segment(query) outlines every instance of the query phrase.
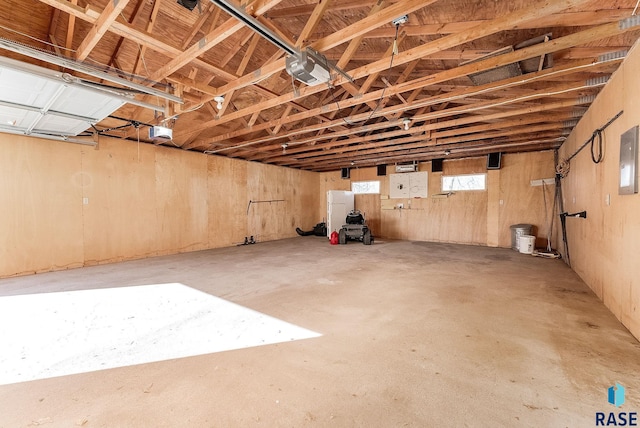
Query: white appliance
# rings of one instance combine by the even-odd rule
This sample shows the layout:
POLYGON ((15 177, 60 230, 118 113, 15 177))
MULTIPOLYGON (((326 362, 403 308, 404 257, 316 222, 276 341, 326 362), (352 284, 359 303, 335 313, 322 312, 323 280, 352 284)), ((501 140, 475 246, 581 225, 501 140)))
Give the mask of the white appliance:
POLYGON ((354 209, 354 193, 350 191, 340 191, 332 190, 327 192, 327 235, 329 238, 333 231, 339 231, 344 224, 348 213, 354 209))

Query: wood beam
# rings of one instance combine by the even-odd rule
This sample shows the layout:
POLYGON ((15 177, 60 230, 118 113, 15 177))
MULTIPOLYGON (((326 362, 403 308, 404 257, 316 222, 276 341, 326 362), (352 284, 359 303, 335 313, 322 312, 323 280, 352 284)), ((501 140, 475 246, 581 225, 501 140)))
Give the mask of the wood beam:
MULTIPOLYGON (((521 23, 552 13, 560 11, 568 7, 575 7, 589 0, 558 0, 556 1, 549 1, 542 5, 537 4, 500 17, 490 22, 474 28, 464 33, 447 36, 401 53, 394 60, 394 64, 398 65, 428 56, 442 49, 448 49, 460 44, 516 27, 521 23)), ((220 88, 221 93, 240 86, 245 87, 265 75, 274 72, 273 68, 284 67, 284 60, 280 64, 274 63, 271 68, 262 68, 220 88)), ((226 121, 252 114, 257 109, 263 110, 289 101, 296 97, 292 92, 279 97, 245 109, 226 117, 226 121)), ((361 78, 388 68, 388 61, 384 59, 371 64, 350 71, 353 78, 361 78)), ((318 86, 300 88, 300 96, 304 97, 325 90, 318 86)), ((381 92, 373 92, 359 98, 364 103, 379 98, 381 92)), ((348 81, 339 75, 334 84, 341 85, 348 81)), ((210 121, 201 126, 208 127, 222 123, 210 121)), ((563 48, 579 45, 580 41, 571 40, 570 45, 563 48)), ((516 51, 516 53, 530 52, 531 47, 516 51)), ((547 44, 557 46, 559 38, 547 44)), ((588 40, 589 35, 582 31, 581 36, 588 40)), ((609 34, 614 35, 613 29, 608 26, 609 34)), ((489 64, 485 60, 474 64, 489 64)), ((448 80, 454 77, 455 72, 451 72, 448 80)), ((598 36, 596 40, 608 36, 598 36)), ((596 27, 601 29, 606 26, 596 27)), ((410 88, 403 91, 414 89, 410 88)), ((561 50, 555 49, 550 51, 561 50)))
POLYGON ((327 8, 331 2, 331 0, 318 0, 318 1, 304 27, 297 39, 295 46, 300 47, 308 43, 308 39, 315 30, 324 15, 327 8))
MULTIPOLYGON (((556 13, 531 21, 522 24, 519 28, 526 29, 531 29, 563 27, 575 27, 600 25, 611 21, 623 19, 631 15, 633 11, 632 9, 604 9, 604 10, 577 12, 566 12, 556 13)), ((402 26, 408 36, 417 37, 424 36, 453 34, 466 31, 476 26, 489 22, 488 20, 474 20, 472 21, 466 21, 420 25, 408 25, 402 26)), ((394 28, 379 28, 366 34, 364 38, 390 38, 394 36, 394 28)))
MULTIPOLYGON (((485 124, 458 128, 454 130, 435 132, 428 136, 420 134, 398 139, 388 139, 382 134, 378 134, 379 141, 353 146, 345 146, 327 150, 318 150, 299 153, 292 151, 288 157, 283 156, 264 158, 270 162, 294 158, 302 163, 308 161, 329 159, 342 156, 353 151, 373 150, 372 154, 375 150, 386 151, 395 150, 399 148, 409 148, 422 147, 433 144, 434 139, 468 135, 464 138, 485 138, 483 133, 496 130, 497 123, 485 124), (415 141, 423 141, 420 146, 407 147, 404 145, 415 141), (426 140, 431 140, 430 144, 426 140)), ((570 112, 562 112, 551 116, 538 114, 502 121, 498 125, 502 130, 507 129, 511 130, 518 129, 520 133, 534 132, 532 127, 524 132, 522 127, 537 124, 545 124, 553 129, 562 128, 562 122, 570 118, 570 112)))
MULTIPOLYGON (((113 65, 119 70, 121 70, 120 66, 115 64, 118 63, 117 57, 120 55, 120 50, 125 40, 125 37, 120 37, 114 49, 110 59, 107 65, 113 65)), ((145 0, 139 0, 135 7, 135 8, 128 21, 130 25, 134 24, 135 20, 138 18, 145 0)), ((135 69, 135 63, 133 68, 135 69)))
POLYGON ((352 39, 365 34, 370 31, 383 25, 389 24, 394 19, 400 16, 408 14, 435 3, 438 0, 402 0, 383 9, 361 20, 354 24, 337 31, 326 37, 311 44, 311 47, 319 51, 324 51, 340 45, 352 39))
MULTIPOLYGON (((387 88, 385 94, 390 97, 396 93, 408 91, 439 83, 476 72, 490 69, 501 65, 508 64, 532 57, 601 39, 614 36, 634 29, 630 28, 622 30, 616 22, 596 27, 553 40, 547 43, 535 45, 495 57, 447 70, 395 86, 391 88, 387 88)), ((379 98, 382 93, 381 89, 341 103, 342 107, 360 104, 379 98)), ((326 105, 318 109, 310 110, 307 114, 322 113, 327 113, 337 107, 330 105, 326 105)), ((307 116, 301 115, 292 115, 287 119, 287 123, 303 119, 307 116)), ((230 136, 225 135, 213 138, 212 142, 230 138, 230 136)), ((352 117, 352 121, 362 120, 367 117, 361 114, 357 117, 352 117)), ((387 109, 383 109, 375 113, 377 115, 386 114, 387 109)), ((530 73, 521 78, 534 77, 534 73, 530 73)), ((277 105, 276 98, 268 101, 277 105)), ((238 115, 242 116, 246 112, 240 111, 238 115)), ((256 128, 245 132, 255 132, 256 128)), ((297 132, 309 132, 304 129, 297 132)), ((583 65, 588 68, 588 63, 583 65)), ((549 72, 545 69, 542 73, 549 72)))
MULTIPOLYGON (((376 14, 372 15, 329 36, 312 44, 311 47, 319 51, 323 51, 347 42, 360 35, 377 27, 388 23, 398 16, 421 8, 436 1, 437 0, 404 0, 403 2, 395 4, 380 11, 376 14)), ((252 84, 284 69, 285 65, 285 60, 283 59, 253 72, 223 86, 218 89, 218 93, 226 93, 226 92, 248 86, 252 84)), ((303 88, 306 96, 314 93, 319 92, 324 89, 316 87, 314 92, 308 88, 303 88)), ((588 1, 586 0, 564 0, 567 1, 588 1)), ((341 81, 341 85, 348 81, 341 81)))
POLYGON ((79 46, 76 52, 76 59, 82 61, 86 58, 121 12, 126 7, 130 0, 110 0, 98 19, 89 31, 79 46))
MULTIPOLYGON (((362 34, 350 41, 347 47, 338 61, 337 65, 340 69, 344 69, 360 46, 363 39, 362 34)), ((368 16, 372 16, 379 12, 385 5, 384 0, 379 0, 371 9, 368 16)), ((344 87, 352 96, 356 96, 357 94, 363 92, 351 83, 345 83, 344 87)), ((377 108, 377 103, 373 102, 369 102, 367 105, 373 110, 377 108)))
MULTIPOLYGON (((68 49, 72 49, 73 35, 74 37, 75 27, 75 22, 76 18, 73 14, 68 16, 68 20, 67 31, 65 41, 65 47, 68 49)), ((77 0, 71 0, 72 4, 77 5, 77 0)), ((57 8, 56 11, 58 11, 57 8)))
MULTIPOLYGON (((270 11, 265 15, 272 19, 302 16, 311 14, 315 7, 313 4, 307 4, 303 5, 295 6, 287 8, 282 8, 270 11)), ((369 0, 342 0, 334 3, 331 8, 333 12, 338 11, 370 7, 372 2, 369 0)), ((391 4, 399 0, 390 0, 391 4)))
MULTIPOLYGON (((340 140, 335 144, 348 144, 372 141, 380 137, 387 138, 393 138, 411 133, 426 132, 438 129, 458 127, 473 123, 497 120, 522 115, 555 110, 579 105, 579 100, 575 99, 569 100, 547 102, 543 105, 527 106, 517 108, 513 108, 506 111, 481 115, 472 115, 465 117, 445 121, 429 123, 419 126, 414 126, 408 131, 400 129, 381 134, 365 137, 351 138, 347 140, 340 140)), ((450 115, 453 116, 461 110, 457 109, 448 109, 425 114, 420 117, 419 121, 435 119, 439 119, 450 115)), ((363 132, 369 130, 377 130, 392 127, 388 124, 380 124, 378 125, 370 125, 359 128, 358 132, 363 132)), ((329 137, 335 137, 348 136, 349 134, 344 132, 330 134, 329 137)), ((300 139, 295 144, 303 145, 311 142, 311 139, 300 139)), ((276 144, 269 146, 263 146, 261 149, 267 150, 276 148, 276 144)), ((392 125, 399 128, 402 124, 398 122, 392 125)), ((292 148, 290 153, 295 153, 296 148, 292 148)), ((321 145, 319 147, 332 147, 327 145, 321 145)), ((317 137, 312 140, 317 144, 317 137)))
MULTIPOLYGON (((172 74, 196 58, 209 50, 239 30, 244 28, 244 24, 234 18, 230 18, 195 44, 158 69, 151 77, 152 80, 159 80, 172 74)), ((246 7, 246 12, 254 16, 260 15, 278 4, 283 0, 259 0, 246 7)))
POLYGON ((419 160, 426 160, 432 158, 440 158, 444 157, 444 151, 449 150, 457 154, 453 156, 448 156, 448 159, 470 156, 474 151, 491 149, 490 152, 501 151, 509 147, 519 147, 531 145, 547 144, 546 148, 550 148, 554 145, 559 146, 566 136, 560 131, 549 131, 528 135, 521 137, 513 137, 496 139, 492 139, 488 141, 483 140, 471 143, 461 143, 446 145, 429 146, 421 148, 406 149, 384 154, 370 154, 326 161, 321 163, 315 162, 313 170, 323 169, 329 167, 338 168, 342 165, 347 165, 354 160, 360 168, 369 162, 382 163, 392 163, 400 161, 419 160))
POLYGON ((221 9, 215 7, 213 3, 209 2, 196 22, 193 26, 190 33, 184 39, 181 45, 182 50, 186 49, 191 43, 193 39, 202 28, 205 23, 215 9, 216 13, 211 21, 215 22, 220 13, 221 9))

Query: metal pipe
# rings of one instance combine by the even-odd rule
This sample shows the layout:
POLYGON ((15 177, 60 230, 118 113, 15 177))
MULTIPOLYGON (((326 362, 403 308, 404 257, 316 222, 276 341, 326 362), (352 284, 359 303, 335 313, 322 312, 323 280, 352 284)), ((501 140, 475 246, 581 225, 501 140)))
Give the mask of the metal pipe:
POLYGON ((265 39, 290 55, 296 55, 300 53, 299 50, 280 38, 280 37, 255 18, 244 11, 231 2, 224 0, 209 0, 224 11, 238 20, 265 39))

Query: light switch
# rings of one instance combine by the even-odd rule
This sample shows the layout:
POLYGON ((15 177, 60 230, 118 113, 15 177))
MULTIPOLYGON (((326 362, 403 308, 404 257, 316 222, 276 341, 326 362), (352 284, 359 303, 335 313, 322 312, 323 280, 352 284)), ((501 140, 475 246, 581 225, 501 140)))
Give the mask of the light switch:
POLYGON ((87 197, 83 197, 83 200, 82 198, 83 205, 88 205, 89 203, 89 198, 87 197))

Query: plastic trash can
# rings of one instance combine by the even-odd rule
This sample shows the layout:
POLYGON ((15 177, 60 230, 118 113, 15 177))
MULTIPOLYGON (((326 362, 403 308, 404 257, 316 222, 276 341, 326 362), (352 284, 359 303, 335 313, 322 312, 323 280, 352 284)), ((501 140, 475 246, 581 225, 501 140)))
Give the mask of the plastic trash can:
POLYGON ((518 241, 520 236, 527 235, 531 235, 531 231, 533 226, 530 224, 517 224, 510 226, 511 232, 511 248, 514 250, 519 251, 519 243, 518 241))

